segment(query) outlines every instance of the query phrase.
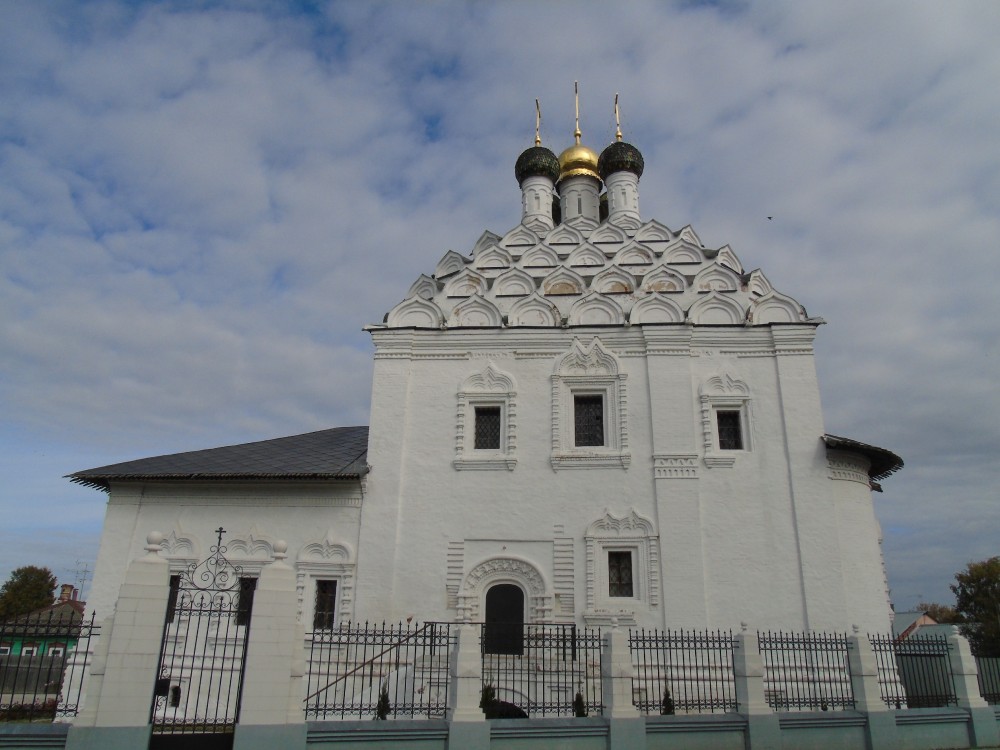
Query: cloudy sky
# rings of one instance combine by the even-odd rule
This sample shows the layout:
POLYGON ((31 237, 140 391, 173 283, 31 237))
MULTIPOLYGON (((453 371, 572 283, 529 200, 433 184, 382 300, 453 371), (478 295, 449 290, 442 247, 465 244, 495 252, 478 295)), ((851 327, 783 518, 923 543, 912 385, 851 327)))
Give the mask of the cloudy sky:
POLYGON ((910 609, 919 599, 951 601, 948 583, 965 562, 1000 554, 998 332, 1000 317, 1000 3, 899 1, 377 3, 373 2, 57 2, 8 0, 0 6, 0 581, 18 564, 48 565, 66 582, 95 558, 106 496, 68 483, 63 474, 119 461, 367 422, 372 348, 362 326, 381 317, 450 248, 466 254, 484 228, 503 234, 520 220, 513 160, 534 138, 534 98, 542 100, 544 142, 558 152, 572 142, 574 80, 580 80, 584 142, 599 150, 614 136, 613 96, 620 91, 624 133, 645 155, 641 211, 675 229, 691 223, 709 247, 730 243, 746 268, 762 268, 775 286, 829 322, 818 331, 817 360, 828 432, 890 448, 907 461, 875 500, 896 609, 910 609))

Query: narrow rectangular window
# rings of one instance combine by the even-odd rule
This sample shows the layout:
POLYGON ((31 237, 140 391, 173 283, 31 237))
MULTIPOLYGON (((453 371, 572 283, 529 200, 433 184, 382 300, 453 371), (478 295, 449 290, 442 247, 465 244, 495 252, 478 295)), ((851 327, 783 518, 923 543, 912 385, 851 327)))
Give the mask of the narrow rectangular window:
POLYGON ((719 444, 719 448, 723 450, 742 450, 743 444, 741 422, 741 414, 739 410, 719 410, 717 413, 717 421, 719 444))
POLYGON ((254 594, 257 582, 256 578, 244 577, 239 579, 239 588, 236 617, 236 625, 241 626, 247 626, 250 624, 254 594))
POLYGON ((171 575, 169 579, 169 591, 167 603, 166 622, 170 623, 174 621, 176 613, 180 582, 180 575, 171 575))
POLYGON ((336 620, 336 604, 337 580, 316 580, 316 587, 313 629, 328 629, 333 628, 336 620))
POLYGON ((608 551, 609 597, 633 597, 633 582, 632 555, 630 551, 608 551))
POLYGON ((475 406, 475 436, 474 449, 479 450, 499 450, 501 446, 501 408, 497 406, 475 406))
POLYGON ((574 395, 574 445, 580 447, 605 445, 604 418, 604 399, 602 394, 590 394, 586 395, 574 395))

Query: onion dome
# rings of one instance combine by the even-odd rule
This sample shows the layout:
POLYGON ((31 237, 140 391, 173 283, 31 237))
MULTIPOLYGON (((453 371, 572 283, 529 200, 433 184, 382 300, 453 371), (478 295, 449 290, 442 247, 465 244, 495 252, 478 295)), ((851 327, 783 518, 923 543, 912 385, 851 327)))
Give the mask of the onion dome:
POLYGON ((598 158, 596 153, 591 149, 581 144, 577 135, 577 143, 563 151, 559 157, 559 164, 560 168, 559 179, 562 180, 570 177, 583 175, 592 177, 600 182, 598 170, 598 158))
POLYGON ((554 183, 560 176, 560 163, 557 157, 550 149, 537 145, 524 151, 518 158, 515 164, 515 176, 520 186, 528 177, 537 176, 546 177, 554 183))
POLYGON ((610 145, 602 152, 598 161, 598 170, 601 177, 606 180, 609 175, 623 171, 633 172, 637 178, 641 177, 644 167, 644 159, 637 148, 628 143, 618 140, 610 145))

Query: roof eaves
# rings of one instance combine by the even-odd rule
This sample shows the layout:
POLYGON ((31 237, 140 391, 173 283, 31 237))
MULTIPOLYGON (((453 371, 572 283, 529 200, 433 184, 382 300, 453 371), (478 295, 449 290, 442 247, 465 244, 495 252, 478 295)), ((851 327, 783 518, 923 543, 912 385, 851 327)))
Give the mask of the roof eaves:
POLYGON ((896 454, 889 450, 843 437, 826 434, 821 437, 828 448, 850 451, 863 455, 870 460, 869 477, 875 482, 884 479, 904 467, 904 461, 896 454))

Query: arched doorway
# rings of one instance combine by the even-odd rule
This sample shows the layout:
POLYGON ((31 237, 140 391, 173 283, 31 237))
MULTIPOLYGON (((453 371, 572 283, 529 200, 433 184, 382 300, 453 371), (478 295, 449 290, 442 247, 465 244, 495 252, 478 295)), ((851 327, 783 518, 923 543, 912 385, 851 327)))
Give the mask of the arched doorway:
POLYGON ((505 583, 492 586, 486 591, 485 604, 484 651, 488 653, 522 655, 523 651, 524 616, 524 594, 521 588, 515 585, 505 583))

